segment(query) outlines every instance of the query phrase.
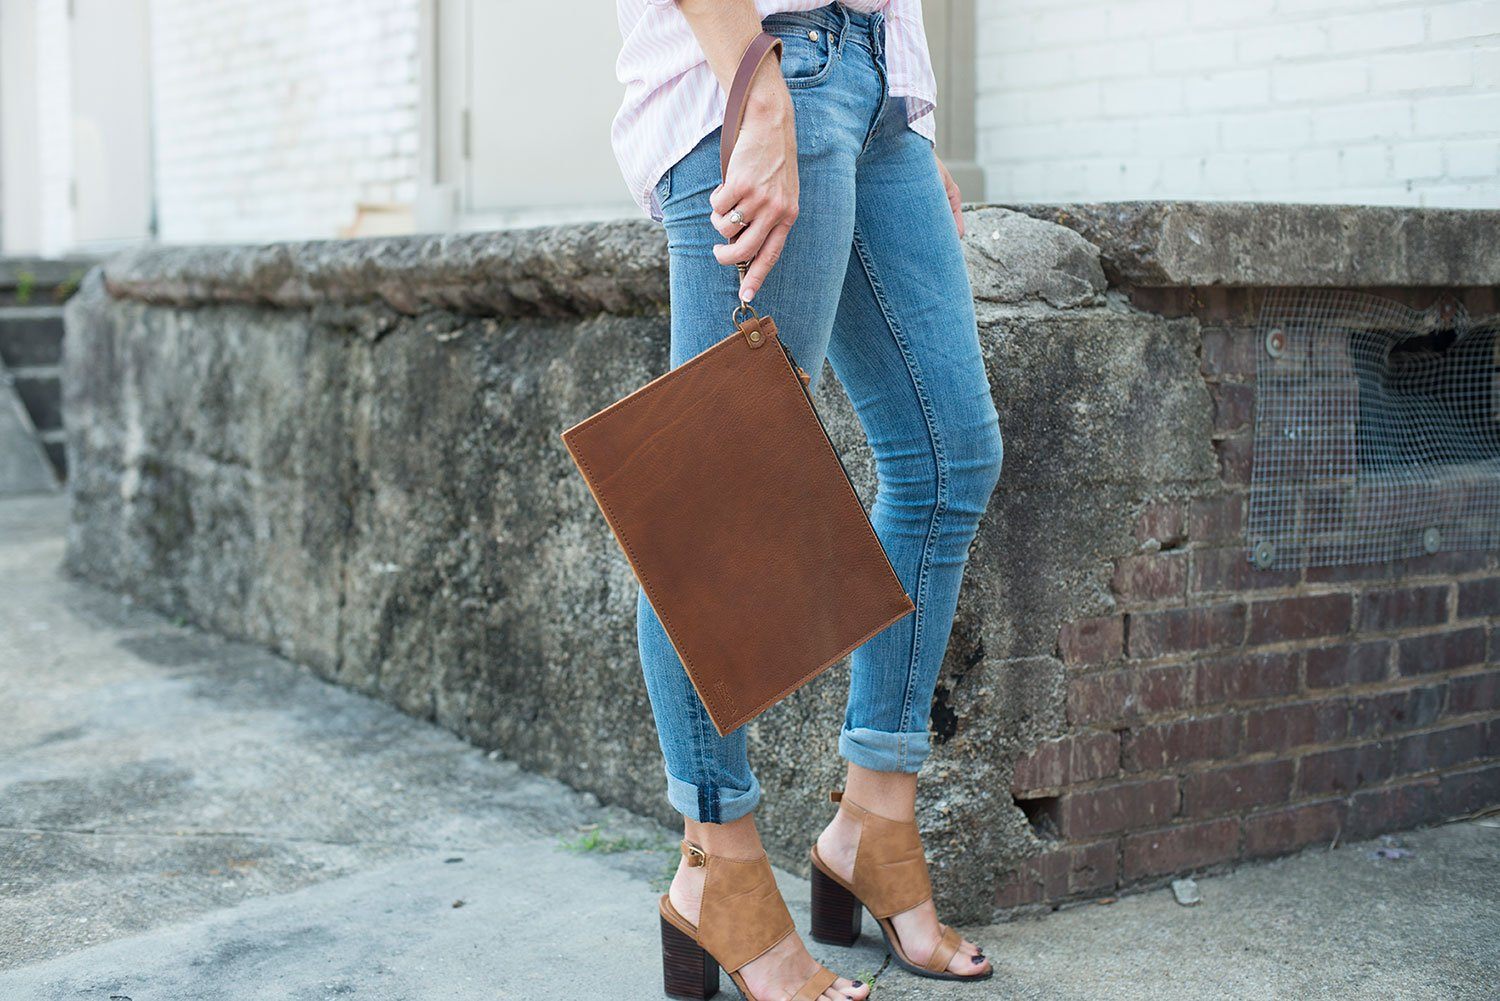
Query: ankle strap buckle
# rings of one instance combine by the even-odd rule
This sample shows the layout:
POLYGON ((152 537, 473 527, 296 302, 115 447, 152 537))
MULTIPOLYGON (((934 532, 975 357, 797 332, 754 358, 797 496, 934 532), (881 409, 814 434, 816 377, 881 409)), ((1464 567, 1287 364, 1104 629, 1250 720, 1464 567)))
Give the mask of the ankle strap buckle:
POLYGON ((702 848, 685 840, 680 844, 681 852, 686 858, 689 867, 706 867, 707 856, 702 848))

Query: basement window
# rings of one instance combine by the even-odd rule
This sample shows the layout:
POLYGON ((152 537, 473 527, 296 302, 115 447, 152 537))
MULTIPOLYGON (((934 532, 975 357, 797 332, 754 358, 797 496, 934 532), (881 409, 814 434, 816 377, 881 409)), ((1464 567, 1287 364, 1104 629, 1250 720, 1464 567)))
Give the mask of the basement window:
POLYGON ((1474 323, 1459 303, 1441 300, 1422 312, 1376 296, 1353 292, 1292 290, 1272 292, 1264 306, 1257 332, 1257 373, 1254 443, 1247 539, 1250 562, 1264 570, 1380 562, 1446 551, 1500 548, 1500 360, 1497 322, 1474 323))

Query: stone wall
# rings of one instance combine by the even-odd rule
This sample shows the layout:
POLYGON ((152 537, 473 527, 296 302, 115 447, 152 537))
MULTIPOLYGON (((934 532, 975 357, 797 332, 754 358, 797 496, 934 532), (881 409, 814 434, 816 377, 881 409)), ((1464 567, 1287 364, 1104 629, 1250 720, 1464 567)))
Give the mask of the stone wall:
MULTIPOLYGON (((932 714, 936 749, 923 785, 921 819, 946 913, 982 919, 999 906, 1031 905, 1149 885, 1168 874, 1299 847, 1344 822, 1361 834, 1430 820, 1499 799, 1493 739, 1500 677, 1491 648, 1451 660, 1438 634, 1497 634, 1495 553, 1345 574, 1258 578, 1244 564, 1238 517, 1244 488, 1245 332, 1257 291, 1234 284, 1446 285, 1491 297, 1500 275, 1487 214, 1152 205, 969 210, 966 247, 986 358, 1007 443, 1003 479, 978 534, 932 714), (1369 652, 1423 641, 1438 660, 1418 675, 1358 668, 1369 652), (1302 612, 1331 591, 1351 609, 1334 627, 1304 631, 1302 612), (1381 772, 1357 765, 1396 726, 1410 739, 1381 772), (1310 787, 1306 776, 1348 760, 1356 784, 1310 787), (1392 612, 1370 639, 1352 609, 1373 603, 1392 612), (1291 630, 1266 649, 1244 622, 1264 619, 1291 630), (1423 612, 1399 614, 1408 579, 1423 612), (1430 589, 1446 587, 1441 622, 1430 589)), ((69 306, 65 398, 72 477, 68 568, 209 628, 254 641, 599 796, 667 819, 660 760, 634 645, 635 580, 559 441, 558 432, 666 368, 666 259, 659 226, 635 221, 467 236, 135 252, 97 269, 69 306)), ((799 867, 841 768, 834 749, 846 674, 837 668, 751 724, 752 755, 767 795, 760 816, 774 855, 799 867)), ((869 456, 836 379, 825 378, 817 402, 867 502, 874 494, 869 456)))
POLYGON ((1161 881, 1183 872, 1375 835, 1500 803, 1500 553, 1462 550, 1375 564, 1264 571, 1247 561, 1246 521, 1255 413, 1259 305, 1272 286, 1363 285, 1419 309, 1446 295, 1477 317, 1500 317, 1500 246, 1468 227, 1495 216, 1311 207, 1265 212, 1230 206, 1140 206, 1033 209, 1074 226, 1104 247, 1111 279, 1138 310, 1193 322, 1198 330, 1198 370, 1212 400, 1211 442, 1218 468, 1213 484, 1190 495, 1166 492, 1134 511, 1133 548, 1109 561, 1110 609, 1066 624, 1057 640, 1068 674, 1064 736, 1044 741, 1015 763, 1011 790, 1043 842, 1043 850, 1006 875, 1000 888, 1000 907, 1043 904, 1161 881))

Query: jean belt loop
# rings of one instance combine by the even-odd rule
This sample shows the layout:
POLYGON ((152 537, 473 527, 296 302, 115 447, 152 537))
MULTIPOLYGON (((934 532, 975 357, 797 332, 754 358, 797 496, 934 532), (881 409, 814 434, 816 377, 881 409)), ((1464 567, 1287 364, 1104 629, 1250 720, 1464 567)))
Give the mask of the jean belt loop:
POLYGON ((877 57, 883 54, 883 34, 884 16, 882 12, 877 11, 870 16, 870 29, 872 50, 877 57))
POLYGON ((851 26, 851 19, 846 8, 841 4, 834 4, 834 11, 839 23, 837 35, 834 41, 836 50, 842 54, 845 40, 851 26))

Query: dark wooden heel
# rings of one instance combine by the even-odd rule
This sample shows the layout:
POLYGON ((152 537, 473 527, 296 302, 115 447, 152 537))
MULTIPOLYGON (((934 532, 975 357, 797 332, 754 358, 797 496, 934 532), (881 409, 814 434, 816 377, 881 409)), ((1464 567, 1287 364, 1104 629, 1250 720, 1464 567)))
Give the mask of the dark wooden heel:
POLYGON ((821 943, 845 947, 852 945, 861 934, 863 908, 858 899, 844 887, 826 874, 816 864, 811 867, 811 891, 812 937, 821 943))
POLYGON ((661 931, 664 990, 668 997, 698 1001, 714 997, 720 990, 719 964, 691 938, 662 916, 660 920, 661 931))

